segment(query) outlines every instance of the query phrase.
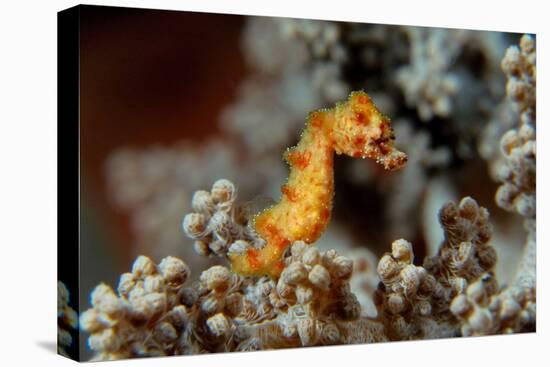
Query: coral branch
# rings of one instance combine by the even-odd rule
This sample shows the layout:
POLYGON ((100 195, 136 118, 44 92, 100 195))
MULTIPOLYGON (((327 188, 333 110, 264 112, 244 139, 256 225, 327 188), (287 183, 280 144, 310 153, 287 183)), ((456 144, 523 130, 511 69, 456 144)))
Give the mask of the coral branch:
MULTIPOLYGON (((534 288, 514 286, 499 291, 493 270, 496 259, 494 250, 489 244, 491 230, 488 211, 468 196, 458 203, 449 202, 440 209, 439 217, 445 236, 436 256, 425 259, 423 267, 415 265, 412 244, 404 240, 393 241, 392 250, 380 259, 377 269, 380 282, 373 296, 378 315, 366 315, 353 289, 353 272, 364 279, 367 264, 357 262, 332 250, 322 252, 302 241, 293 242, 281 260, 282 271, 277 281, 268 277, 242 277, 223 266, 216 265, 202 272, 198 282, 184 287, 190 270, 182 260, 167 256, 158 266, 144 256, 136 258, 131 272, 120 276, 117 294, 105 284, 99 285, 91 294, 92 307, 80 316, 80 327, 91 336, 87 340, 96 360, 133 357, 276 349, 294 347, 362 343, 534 331, 536 316, 536 296, 534 288)), ((218 180, 210 192, 198 191, 193 202, 196 212, 187 215, 184 221, 186 231, 193 233, 200 244, 197 248, 205 254, 214 253, 227 257, 233 247, 254 248, 254 233, 242 211, 243 206, 235 205, 235 188, 228 180, 218 180), (227 217, 222 221, 215 219, 222 213, 227 217)))
POLYGON ((506 93, 508 98, 519 113, 519 122, 517 127, 508 131, 501 137, 500 146, 505 162, 499 169, 498 175, 502 183, 495 195, 497 204, 505 210, 515 212, 525 218, 524 222, 528 233, 523 255, 516 280, 516 284, 534 288, 536 281, 536 140, 536 46, 535 41, 530 35, 523 35, 520 41, 520 47, 514 46, 509 47, 501 63, 502 68, 507 77, 506 93))
POLYGON ((58 298, 57 303, 58 309, 57 313, 58 315, 58 324, 57 349, 58 353, 64 356, 69 356, 67 349, 71 347, 73 339, 70 332, 77 328, 78 322, 78 316, 76 311, 69 305, 70 297, 69 291, 63 282, 58 281, 58 298))
POLYGON ((285 262, 285 269, 277 283, 267 277, 240 277, 223 266, 216 265, 202 272, 197 283, 185 287, 190 268, 181 260, 173 257, 164 258, 158 266, 142 255, 135 260, 131 272, 120 276, 117 292, 105 284, 98 285, 90 296, 92 307, 80 315, 81 329, 89 334, 88 345, 95 353, 93 360, 106 360, 136 357, 174 355, 324 345, 386 341, 382 325, 378 322, 360 317, 360 306, 349 285, 353 264, 351 260, 330 250, 323 253, 301 242, 295 242, 285 262))
MULTIPOLYGON (((436 256, 426 258, 422 267, 413 264, 412 244, 404 240, 396 240, 392 245, 392 252, 384 255, 377 266, 381 282, 375 298, 386 333, 391 340, 425 339, 458 336, 463 331, 471 330, 463 325, 477 321, 475 328, 481 333, 489 330, 488 321, 476 319, 486 317, 478 313, 466 316, 465 312, 456 318, 453 314, 458 315, 454 300, 458 297, 463 297, 469 285, 481 280, 486 283, 494 278, 491 273, 496 262, 496 253, 493 247, 489 245, 491 230, 489 223, 489 214, 486 208, 480 207, 474 199, 467 197, 461 200, 459 204, 450 201, 442 207, 439 213, 439 217, 445 236, 436 256)), ((495 284, 493 293, 497 290, 495 284)))

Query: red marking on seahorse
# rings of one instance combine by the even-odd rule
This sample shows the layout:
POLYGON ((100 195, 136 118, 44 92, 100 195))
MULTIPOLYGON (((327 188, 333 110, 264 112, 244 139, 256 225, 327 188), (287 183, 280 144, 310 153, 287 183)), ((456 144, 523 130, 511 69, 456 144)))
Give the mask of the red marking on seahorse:
POLYGON ((322 125, 322 121, 323 123, 322 117, 317 113, 312 113, 310 119, 311 117, 311 125, 316 128, 320 128, 322 125))
POLYGON ((328 221, 329 218, 331 213, 329 209, 326 208, 322 210, 320 216, 321 221, 328 221))
POLYGON ((370 101, 369 97, 364 95, 361 95, 357 97, 357 102, 361 104, 366 104, 370 102, 370 101))
POLYGON ((296 202, 298 198, 298 195, 295 189, 290 188, 289 186, 285 184, 281 188, 282 193, 286 196, 289 201, 296 202))
POLYGON ((282 260, 278 260, 275 265, 276 272, 277 272, 281 273, 284 268, 284 262, 282 260))
POLYGON ((306 168, 309 164, 311 157, 311 152, 307 151, 307 152, 302 153, 296 150, 292 150, 288 155, 288 159, 291 164, 297 168, 302 170, 306 168))
POLYGON ((252 269, 256 269, 260 268, 259 255, 259 250, 258 250, 254 248, 249 248, 247 251, 247 255, 249 264, 252 269))
POLYGON ((278 229, 273 224, 269 223, 263 223, 256 226, 257 231, 264 234, 266 240, 278 248, 283 249, 287 247, 289 243, 289 241, 283 237, 278 229))
POLYGON ((362 136, 358 136, 354 138, 354 145, 359 149, 360 149, 364 146, 366 142, 366 138, 362 136))
POLYGON ((359 113, 355 113, 355 120, 356 120, 358 124, 365 124, 366 122, 365 114, 358 112, 359 113))

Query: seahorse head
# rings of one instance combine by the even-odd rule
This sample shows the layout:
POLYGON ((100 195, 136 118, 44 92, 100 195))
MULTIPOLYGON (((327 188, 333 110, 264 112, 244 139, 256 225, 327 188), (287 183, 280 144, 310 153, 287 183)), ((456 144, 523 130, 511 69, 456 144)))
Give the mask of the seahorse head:
POLYGON ((359 91, 351 94, 346 102, 337 105, 334 111, 334 123, 332 134, 335 152, 357 158, 369 158, 374 159, 388 170, 394 170, 402 167, 407 161, 406 154, 396 149, 394 144, 395 138, 390 119, 378 111, 371 99, 365 92, 359 91))

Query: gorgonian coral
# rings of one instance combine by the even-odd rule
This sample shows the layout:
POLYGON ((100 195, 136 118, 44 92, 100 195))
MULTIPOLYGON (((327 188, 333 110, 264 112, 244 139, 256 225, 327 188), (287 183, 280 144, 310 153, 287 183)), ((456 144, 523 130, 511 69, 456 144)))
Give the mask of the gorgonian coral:
MULTIPOLYGON (((279 348, 525 332, 536 330, 535 247, 536 215, 535 206, 536 140, 535 89, 536 81, 534 40, 526 35, 517 47, 508 51, 501 66, 509 79, 507 93, 519 116, 520 125, 502 136, 502 164, 497 171, 503 184, 496 195, 499 206, 524 216, 528 233, 525 255, 516 280, 510 284, 499 284, 495 270, 498 258, 489 211, 470 196, 441 205, 438 217, 443 240, 423 261, 415 260, 416 240, 397 239, 376 264, 370 253, 324 250, 310 245, 319 238, 331 215, 333 189, 333 152, 378 160, 387 169, 399 168, 405 163, 405 155, 394 148, 389 120, 380 114, 365 93, 353 93, 348 101, 331 110, 321 110, 310 114, 300 142, 284 154, 291 167, 290 177, 281 190, 283 195, 279 203, 259 213, 248 204, 237 201, 237 186, 228 179, 215 179, 210 191, 196 190, 191 201, 193 212, 185 215, 182 223, 184 232, 195 241, 194 248, 200 255, 224 257, 231 266, 215 265, 203 271, 195 283, 188 282, 189 268, 183 261, 173 257, 164 258, 158 266, 146 257, 138 257, 131 273, 121 275, 117 294, 107 285, 99 285, 91 296, 92 308, 81 315, 81 328, 91 334, 88 341, 96 359, 274 349, 279 348)), ((454 109, 448 102, 458 96, 452 93, 434 101, 431 95, 419 96, 432 101, 430 116, 451 114, 454 109)), ((417 142, 427 159, 435 158, 425 151, 437 151, 425 137, 408 141, 417 142)), ((329 32, 326 47, 316 46, 319 53, 331 53, 332 43, 329 32)), ((439 149, 446 161, 449 150, 444 146, 439 149)), ((275 63, 268 73, 284 66, 275 63)), ((404 145, 403 149, 412 154, 417 151, 404 145)), ((400 180, 394 185, 397 190, 404 183, 400 180)), ((293 32, 308 32, 308 27, 293 32)), ((496 157, 491 149, 487 156, 496 157)))
POLYGON ((211 267, 201 273, 198 282, 186 285, 186 280, 189 276, 189 268, 182 260, 168 256, 157 265, 147 257, 141 256, 136 259, 131 272, 121 275, 116 292, 106 284, 100 284, 91 294, 92 307, 80 315, 81 328, 89 334, 88 345, 95 353, 93 360, 105 360, 135 357, 173 355, 265 349, 306 346, 373 342, 386 340, 380 324, 360 317, 360 305, 348 286, 353 264, 351 260, 333 251, 321 252, 300 241, 291 246, 291 255, 285 258, 285 270, 277 282, 267 277, 244 278, 219 265, 211 267))
POLYGON ((454 298, 450 306, 451 311, 461 322, 461 331, 463 336, 479 335, 503 334, 532 331, 535 329, 536 307, 536 297, 534 288, 512 287, 499 292, 498 284, 493 274, 487 273, 467 287, 466 291, 454 298))
POLYGON ((506 160, 506 165, 502 166, 499 175, 503 184, 498 190, 496 196, 499 205, 507 210, 515 211, 526 218, 534 218, 536 214, 536 83, 536 53, 534 41, 531 37, 525 36, 521 39, 520 47, 509 47, 502 62, 502 67, 508 78, 506 89, 508 97, 512 100, 519 114, 520 120, 517 128, 508 131, 501 137, 501 150, 506 160))
MULTIPOLYGON (((91 334, 87 343, 95 353, 94 360, 149 356, 274 349, 292 347, 375 342, 532 331, 535 327, 536 303, 534 289, 517 287, 499 288, 492 270, 495 263, 495 255, 488 243, 491 235, 487 210, 468 197, 457 203, 450 202, 441 208, 439 216, 445 237, 436 256, 425 258, 423 266, 414 265, 413 245, 405 240, 396 240, 390 251, 380 259, 377 269, 380 281, 372 297, 378 311, 366 314, 352 288, 354 273, 358 276, 366 265, 339 254, 334 250, 322 251, 301 241, 294 242, 283 256, 283 270, 277 280, 266 276, 240 276, 224 266, 216 265, 202 272, 197 282, 186 284, 190 270, 183 261, 172 257, 165 258, 157 265, 143 255, 137 258, 130 272, 120 277, 117 293, 105 284, 99 285, 91 295, 92 307, 80 316, 81 329, 91 334)), ((232 201, 224 207, 231 213, 243 206, 232 201)), ((228 180, 221 180, 215 187, 233 187, 228 180)), ((203 254, 214 254, 206 251, 197 245, 197 250, 203 254)), ((228 216, 227 224, 239 217, 228 216)), ((251 223, 229 224, 245 227, 251 223)), ((216 204, 229 202, 222 199, 216 204)))
POLYGON ((67 349, 72 345, 73 339, 70 332, 77 328, 78 322, 78 316, 75 310, 69 305, 70 301, 70 295, 68 290, 64 283, 58 280, 57 307, 58 332, 57 337, 57 350, 60 355, 68 356, 67 349))
POLYGON ((496 254, 493 248, 488 244, 491 234, 487 209, 478 206, 477 202, 469 197, 461 199, 459 204, 449 202, 442 207, 439 214, 439 220, 445 234, 445 239, 440 246, 437 255, 425 258, 422 266, 413 265, 414 256, 411 244, 404 240, 395 241, 392 245, 392 252, 383 256, 378 265, 378 271, 381 281, 381 286, 376 296, 380 311, 384 317, 387 331, 392 339, 397 340, 412 338, 422 338, 447 337, 459 335, 459 325, 449 312, 449 304, 454 297, 465 292, 467 286, 481 277, 483 273, 491 271, 496 262, 496 254))
POLYGON ((188 317, 183 286, 189 275, 189 268, 182 260, 172 257, 166 257, 157 265, 147 257, 141 256, 135 260, 130 273, 123 274, 120 278, 116 293, 111 287, 105 284, 98 285, 90 295, 90 300, 93 307, 81 314, 80 319, 81 328, 89 334, 88 347, 96 353, 94 360, 105 360, 144 356, 156 356, 176 354, 179 346, 175 343, 179 338, 188 317))

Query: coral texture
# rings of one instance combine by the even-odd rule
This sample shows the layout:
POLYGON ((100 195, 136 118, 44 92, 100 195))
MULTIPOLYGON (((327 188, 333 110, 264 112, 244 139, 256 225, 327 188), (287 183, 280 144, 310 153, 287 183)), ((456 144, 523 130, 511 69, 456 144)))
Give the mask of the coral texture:
POLYGON ((535 329, 536 307, 536 298, 534 288, 514 287, 499 292, 497 283, 492 274, 488 272, 467 287, 466 292, 454 298, 450 306, 451 312, 462 322, 461 331, 463 336, 478 335, 505 334, 530 331, 535 329))
POLYGON ((479 206, 473 198, 465 197, 458 205, 450 201, 440 209, 439 219, 445 234, 445 239, 440 246, 437 255, 425 258, 423 266, 413 265, 414 256, 411 243, 404 240, 397 240, 392 245, 392 252, 383 256, 378 265, 378 271, 381 281, 381 286, 375 296, 385 320, 386 330, 392 340, 400 340, 412 338, 428 339, 438 337, 449 337, 459 335, 456 320, 450 317, 449 304, 454 297, 463 293, 468 285, 479 278, 483 273, 491 270, 497 261, 494 249, 487 244, 491 236, 487 210, 479 206))
MULTIPOLYGON (((172 149, 163 159, 167 165, 146 169, 147 177, 161 177, 158 182, 148 178, 132 209, 164 197, 165 186, 182 195, 170 217, 171 232, 175 221, 191 208, 180 224, 199 255, 224 258, 228 265, 214 265, 201 272, 196 282, 190 281, 190 267, 176 257, 167 257, 157 265, 144 255, 136 259, 131 273, 121 275, 117 293, 102 283, 91 295, 92 308, 80 315, 81 328, 89 334, 88 344, 98 359, 274 349, 278 348, 530 332, 536 330, 536 50, 534 38, 526 35, 502 57, 508 36, 497 33, 364 25, 282 19, 250 18, 243 39, 246 55, 255 72, 245 82, 238 99, 223 115, 223 127, 252 154, 249 162, 206 169, 205 176, 174 174, 178 153, 172 149), (311 244, 317 241, 332 216, 333 166, 339 165, 332 152, 376 159, 386 168, 401 168, 405 156, 396 149, 407 151, 410 163, 402 170, 389 175, 364 161, 341 163, 359 174, 343 175, 342 185, 351 192, 346 199, 354 201, 347 218, 360 219, 369 249, 352 249, 336 240, 325 250, 311 244), (258 193, 257 187, 278 187, 285 176, 281 163, 272 153, 288 146, 307 112, 345 97, 350 88, 368 83, 378 104, 395 116, 396 148, 388 119, 379 114, 366 93, 353 93, 347 103, 311 113, 299 143, 284 154, 292 170, 278 204, 239 202, 236 195, 258 193), (518 214, 527 231, 523 254, 514 278, 503 281, 497 275, 502 253, 511 244, 496 233, 512 218, 507 212, 518 214), (483 190, 475 191, 481 171, 501 184, 494 196, 497 206, 490 207, 494 190, 486 197, 483 190), (378 259, 370 252, 391 243, 392 247, 378 259), (440 224, 423 231, 419 223, 425 218, 440 224), (365 200, 365 191, 380 200, 382 207, 365 200), (379 218, 387 219, 390 229, 378 228, 379 218), (458 200, 455 195, 468 189, 475 192, 458 200), (253 180, 240 174, 251 169, 253 180), (427 254, 422 261, 415 260, 415 254, 427 254), (433 209, 422 217, 418 212, 433 209), (500 139, 500 149, 493 143, 500 139), (209 191, 201 190, 213 183, 209 191)), ((144 166, 140 163, 128 175, 131 182, 144 166)), ((162 234, 164 223, 148 233, 162 234)), ((133 191, 120 190, 122 197, 133 191)))
MULTIPOLYGON (((277 281, 266 276, 242 277, 224 266, 216 265, 202 272, 197 282, 186 286, 190 268, 182 261, 168 256, 157 265, 142 255, 135 260, 131 272, 120 276, 117 294, 107 285, 101 283, 90 295, 92 307, 80 316, 81 329, 91 334, 87 343, 95 353, 94 360, 115 359, 133 357, 259 350, 306 346, 363 343, 533 331, 535 326, 536 304, 534 289, 517 287, 499 288, 492 271, 496 261, 494 250, 488 244, 491 234, 487 210, 467 196, 458 204, 450 202, 441 208, 439 216, 445 237, 436 256, 425 258, 423 266, 414 265, 413 245, 405 240, 394 241, 391 252, 384 255, 378 263, 377 270, 380 281, 376 290, 371 293, 377 314, 365 313, 351 286, 353 277, 365 271, 368 263, 357 262, 332 250, 322 251, 301 241, 294 242, 283 258, 283 269, 277 281)), ((230 187, 228 180, 219 180, 217 186, 230 187)))
MULTIPOLYGON (((518 214, 524 218, 524 226, 527 232, 523 253, 513 283, 499 290, 492 274, 485 275, 481 280, 469 286, 466 293, 453 301, 451 311, 465 322, 462 327, 464 335, 484 335, 498 333, 510 333, 530 331, 536 329, 536 46, 534 38, 529 35, 522 35, 518 46, 510 46, 500 64, 507 78, 505 103, 515 110, 517 125, 502 134, 500 141, 501 157, 496 156, 496 175, 502 183, 495 195, 496 202, 501 208, 518 214)), ((503 127, 510 128, 512 118, 508 115, 503 117, 503 127)))
POLYGON ((182 261, 173 257, 165 257, 158 266, 150 259, 142 255, 135 260, 131 272, 121 275, 116 293, 112 288, 105 284, 98 285, 90 295, 90 300, 93 307, 80 315, 80 327, 89 334, 88 347, 95 352, 94 360, 105 360, 144 356, 156 356, 176 354, 178 347, 176 343, 188 318, 184 301, 187 295, 183 290, 183 286, 189 275, 189 267, 182 261))
POLYGON ((507 210, 514 211, 528 219, 534 218, 536 214, 536 57, 534 41, 531 37, 525 36, 521 39, 520 48, 512 47, 508 49, 502 63, 502 67, 508 78, 506 89, 508 97, 512 100, 519 114, 520 120, 518 127, 508 131, 501 137, 501 150, 506 160, 506 165, 501 168, 499 175, 503 183, 497 191, 496 198, 498 204, 507 210))
POLYGON ((58 286, 57 297, 58 295, 57 306, 58 332, 57 337, 57 350, 60 355, 68 356, 66 349, 72 345, 72 341, 71 330, 76 330, 78 323, 78 316, 75 310, 69 305, 70 299, 70 295, 68 290, 64 283, 58 280, 58 286))
POLYGON ((92 307, 80 315, 81 329, 90 334, 88 345, 95 353, 93 360, 105 360, 135 357, 190 354, 335 344, 372 342, 385 340, 380 324, 361 317, 359 304, 349 287, 353 264, 351 260, 339 255, 333 250, 322 253, 302 242, 297 242, 291 246, 291 256, 285 258, 285 269, 277 283, 267 277, 244 278, 217 264, 202 272, 199 281, 186 287, 185 283, 189 275, 189 269, 185 263, 177 258, 167 257, 156 266, 149 258, 140 255, 132 265, 132 272, 121 275, 116 293, 112 288, 104 284, 99 284, 90 296, 92 307))
POLYGON ((519 116, 517 127, 510 130, 503 135, 500 141, 501 151, 504 157, 505 161, 498 173, 500 179, 503 183, 497 191, 496 198, 497 204, 504 209, 515 212, 524 217, 524 225, 527 231, 527 237, 523 257, 520 263, 515 282, 517 286, 530 288, 529 293, 533 293, 536 286, 536 46, 535 41, 530 35, 525 35, 521 38, 519 47, 513 46, 508 49, 502 61, 502 68, 508 79, 506 87, 507 96, 516 109, 519 116))

